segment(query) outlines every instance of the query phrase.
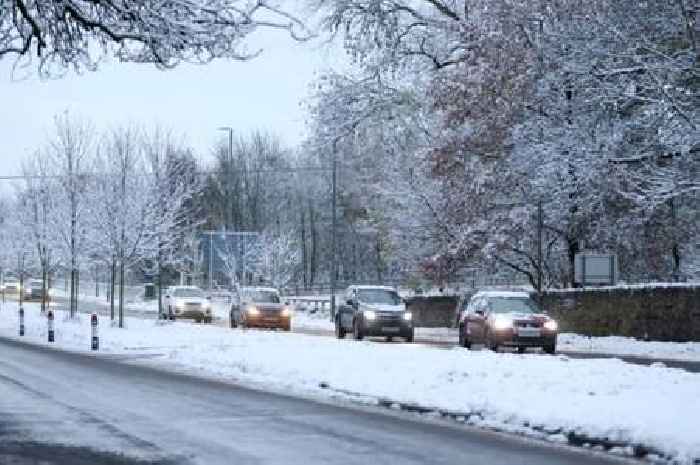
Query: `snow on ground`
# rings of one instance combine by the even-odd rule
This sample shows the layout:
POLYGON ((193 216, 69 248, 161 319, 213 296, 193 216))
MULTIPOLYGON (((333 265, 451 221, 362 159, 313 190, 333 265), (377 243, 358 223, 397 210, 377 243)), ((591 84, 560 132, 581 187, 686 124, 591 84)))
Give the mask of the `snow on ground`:
MULTIPOLYGON (((368 341, 360 342, 279 332, 233 330, 216 326, 185 323, 159 324, 153 320, 127 318, 127 329, 114 328, 102 323, 100 330, 101 351, 121 354, 140 353, 160 354, 149 362, 165 368, 182 369, 265 388, 304 395, 361 398, 368 402, 382 398, 463 413, 466 420, 477 425, 533 434, 535 430, 549 432, 549 440, 562 440, 568 432, 651 447, 683 463, 700 458, 700 437, 697 433, 700 420, 700 375, 659 365, 648 367, 629 364, 613 359, 575 360, 566 357, 535 354, 498 354, 488 351, 444 350, 413 344, 385 344, 368 341)), ((59 312, 56 319, 56 346, 73 350, 88 351, 90 342, 89 319, 84 317, 78 322, 69 321, 59 312)), ((35 304, 26 304, 27 341, 46 344, 46 323, 35 304)), ((0 336, 17 337, 17 306, 8 304, 0 312, 0 336)))
POLYGON ((572 333, 563 333, 558 336, 558 349, 564 351, 600 353, 637 356, 648 358, 700 361, 700 342, 677 342, 643 341, 628 337, 613 336, 603 337, 588 337, 572 333))

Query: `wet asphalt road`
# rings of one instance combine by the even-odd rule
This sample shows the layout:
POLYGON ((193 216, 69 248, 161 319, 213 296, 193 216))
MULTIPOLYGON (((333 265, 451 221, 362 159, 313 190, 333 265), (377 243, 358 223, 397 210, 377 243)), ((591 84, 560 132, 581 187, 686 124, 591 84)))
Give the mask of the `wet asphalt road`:
POLYGON ((0 338, 0 463, 10 465, 131 465, 364 464, 574 465, 620 463, 618 459, 477 430, 447 422, 419 421, 408 413, 378 413, 368 408, 338 406, 242 388, 235 385, 157 370, 126 357, 75 354, 29 345, 0 338))

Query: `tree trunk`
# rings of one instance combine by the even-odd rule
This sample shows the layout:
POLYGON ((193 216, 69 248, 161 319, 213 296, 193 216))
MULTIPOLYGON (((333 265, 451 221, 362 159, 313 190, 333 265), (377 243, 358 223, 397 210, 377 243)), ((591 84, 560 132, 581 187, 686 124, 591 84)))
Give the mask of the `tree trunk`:
POLYGON ((110 318, 112 322, 115 320, 115 302, 114 295, 115 291, 116 271, 116 259, 113 255, 112 260, 110 278, 110 293, 109 297, 110 305, 110 318))
POLYGON ((124 274, 125 276, 124 269, 124 263, 123 252, 120 259, 119 268, 120 277, 119 286, 119 325, 118 323, 119 328, 124 328, 124 274))

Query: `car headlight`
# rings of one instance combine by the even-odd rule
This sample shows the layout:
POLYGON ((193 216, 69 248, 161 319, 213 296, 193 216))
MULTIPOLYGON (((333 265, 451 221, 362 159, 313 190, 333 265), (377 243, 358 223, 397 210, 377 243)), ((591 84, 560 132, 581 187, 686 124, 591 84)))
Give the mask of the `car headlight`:
POLYGON ((543 324, 544 328, 550 331, 556 331, 558 327, 558 325, 556 321, 554 320, 548 320, 543 324))
POLYGON ((247 314, 251 316, 255 316, 259 315, 259 311, 255 306, 251 306, 247 308, 247 314))
POLYGON ((373 320, 376 319, 376 314, 374 311, 370 310, 365 310, 363 313, 364 317, 369 320, 373 320))
POLYGON ((176 308, 180 309, 184 308, 184 303, 181 301, 176 301, 176 308))
POLYGON ((412 313, 410 312, 405 312, 403 315, 403 319, 406 321, 411 321, 412 319, 412 313))
POLYGON ((512 319, 506 318, 496 318, 494 321, 494 328, 498 330, 503 330, 511 328, 513 323, 512 319))
POLYGON ((281 316, 284 317, 290 317, 292 312, 291 311, 288 307, 284 307, 281 311, 281 316))

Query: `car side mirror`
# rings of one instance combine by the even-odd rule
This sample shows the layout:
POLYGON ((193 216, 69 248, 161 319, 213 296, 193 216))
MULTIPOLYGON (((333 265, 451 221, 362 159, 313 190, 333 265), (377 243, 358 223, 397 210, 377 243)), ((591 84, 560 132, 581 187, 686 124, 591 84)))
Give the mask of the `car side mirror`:
POLYGON ((486 313, 482 310, 477 310, 476 309, 475 314, 482 316, 486 315, 484 314, 486 313))
POLYGON ((166 294, 165 297, 166 298, 168 298, 169 300, 170 296, 171 295, 166 294))
POLYGON ((285 305, 284 303, 285 306, 290 306, 290 302, 289 301, 285 301, 285 305))
POLYGON ((349 306, 353 306, 354 304, 353 300, 352 299, 348 299, 346 302, 347 305, 349 306))

